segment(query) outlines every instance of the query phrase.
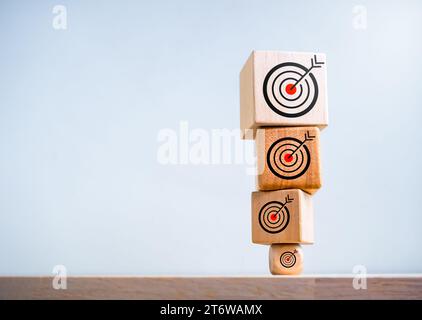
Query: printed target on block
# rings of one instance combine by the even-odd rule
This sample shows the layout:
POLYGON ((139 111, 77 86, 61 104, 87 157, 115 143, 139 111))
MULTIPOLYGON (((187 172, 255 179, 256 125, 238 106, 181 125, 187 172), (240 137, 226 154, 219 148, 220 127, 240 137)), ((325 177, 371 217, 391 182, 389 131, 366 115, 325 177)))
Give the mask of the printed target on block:
POLYGON ((294 200, 288 196, 285 198, 285 202, 273 201, 266 203, 261 209, 258 217, 260 226, 268 233, 277 233, 281 232, 288 226, 290 219, 290 214, 288 209, 286 205, 294 200))
POLYGON ((264 80, 263 87, 263 94, 266 102, 271 109, 278 114, 285 117, 294 118, 304 115, 310 111, 315 105, 317 101, 319 93, 318 84, 314 75, 311 71, 316 68, 320 68, 325 63, 317 60, 316 54, 311 60, 311 66, 308 68, 298 63, 292 62, 281 63, 272 68, 267 74, 264 80))
POLYGON ((283 179, 296 179, 305 173, 309 167, 311 160, 311 156, 308 148, 305 143, 312 140, 316 137, 311 135, 307 132, 303 141, 292 137, 288 137, 282 138, 274 142, 270 147, 267 153, 267 166, 273 174, 283 179))
POLYGON ((296 262, 296 259, 295 252, 285 251, 280 257, 280 262, 282 266, 286 268, 290 268, 294 266, 296 262))

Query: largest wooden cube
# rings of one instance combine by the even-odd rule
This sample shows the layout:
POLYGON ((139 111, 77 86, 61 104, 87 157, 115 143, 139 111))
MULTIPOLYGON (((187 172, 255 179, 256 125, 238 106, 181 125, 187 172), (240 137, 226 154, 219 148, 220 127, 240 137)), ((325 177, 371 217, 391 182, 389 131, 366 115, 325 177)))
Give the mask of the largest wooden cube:
POLYGON ((247 129, 254 131, 257 127, 274 126, 312 126, 325 127, 328 123, 326 84, 326 59, 323 53, 297 53, 270 51, 253 51, 240 73, 240 124, 244 138, 250 138, 254 135, 244 135, 247 129))

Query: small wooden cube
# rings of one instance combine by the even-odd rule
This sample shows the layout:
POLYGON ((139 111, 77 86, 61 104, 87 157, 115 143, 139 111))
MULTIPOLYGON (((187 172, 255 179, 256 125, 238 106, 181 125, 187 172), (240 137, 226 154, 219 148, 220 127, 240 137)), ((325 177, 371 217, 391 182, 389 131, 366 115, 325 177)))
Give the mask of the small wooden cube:
POLYGON ((296 188, 301 189, 311 194, 315 193, 322 186, 320 158, 320 146, 319 139, 320 133, 318 127, 291 127, 287 128, 276 128, 258 129, 256 139, 257 165, 257 186, 258 190, 272 190, 296 188))
POLYGON ((317 53, 265 51, 253 51, 240 73, 240 124, 242 131, 242 137, 248 139, 252 138, 254 134, 247 133, 248 130, 254 132, 256 128, 270 126, 318 126, 322 128, 328 125, 328 119, 326 85, 326 59, 325 54, 317 53))
POLYGON ((301 273, 303 268, 303 252, 301 246, 298 244, 274 244, 270 246, 269 253, 269 264, 270 272, 274 275, 297 275, 301 273))
POLYGON ((251 201, 252 213, 252 242, 258 244, 291 243, 304 243, 308 244, 313 243, 314 239, 313 220, 313 209, 311 196, 298 189, 293 189, 289 190, 282 190, 262 192, 257 191, 252 193, 251 201))

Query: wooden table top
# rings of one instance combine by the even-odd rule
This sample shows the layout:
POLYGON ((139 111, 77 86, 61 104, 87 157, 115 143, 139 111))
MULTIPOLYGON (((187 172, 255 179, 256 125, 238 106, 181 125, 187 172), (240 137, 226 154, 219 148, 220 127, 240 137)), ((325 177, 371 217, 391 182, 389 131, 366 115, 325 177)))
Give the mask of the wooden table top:
POLYGON ((314 275, 292 276, 130 276, 69 276, 66 281, 67 289, 58 290, 53 288, 53 277, 49 276, 10 277, 6 276, 0 277, 0 299, 157 299, 161 300, 174 299, 422 299, 422 274, 386 274, 384 275, 368 275, 366 282, 366 289, 355 289, 353 285, 355 278, 351 275, 314 275))

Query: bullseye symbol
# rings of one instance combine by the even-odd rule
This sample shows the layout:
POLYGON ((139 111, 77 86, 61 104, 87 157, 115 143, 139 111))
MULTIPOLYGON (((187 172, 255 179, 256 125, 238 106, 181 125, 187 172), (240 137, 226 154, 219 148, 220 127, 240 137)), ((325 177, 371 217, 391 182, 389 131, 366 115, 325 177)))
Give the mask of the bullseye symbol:
POLYGON ((292 252, 288 251, 284 252, 280 257, 280 262, 282 266, 286 268, 290 268, 294 266, 296 262, 296 258, 295 253, 297 252, 296 250, 292 252))
POLYGON ((317 101, 319 92, 318 84, 314 75, 311 71, 317 68, 321 68, 324 62, 318 61, 315 54, 311 61, 311 66, 308 68, 301 64, 292 62, 282 63, 275 66, 267 73, 263 83, 263 93, 266 103, 273 111, 282 116, 292 118, 299 117, 309 112, 315 105, 317 101))
POLYGON ((309 167, 311 159, 310 153, 308 148, 305 143, 312 140, 316 137, 312 135, 307 131, 304 138, 302 141, 298 139, 290 137, 283 138, 276 141, 271 145, 267 153, 267 165, 271 172, 278 177, 284 179, 296 179, 305 173, 309 167))
POLYGON ((284 230, 288 226, 290 219, 290 214, 288 209, 286 205, 294 200, 288 194, 284 201, 286 202, 273 201, 266 203, 261 209, 258 216, 259 224, 266 232, 271 233, 278 233, 284 230))
POLYGON ((284 157, 284 159, 286 162, 290 162, 294 159, 293 158, 292 154, 286 153, 284 157))
POLYGON ((295 94, 297 90, 296 91, 296 86, 293 85, 295 84, 289 84, 285 87, 287 88, 285 89, 287 94, 291 95, 295 94))

